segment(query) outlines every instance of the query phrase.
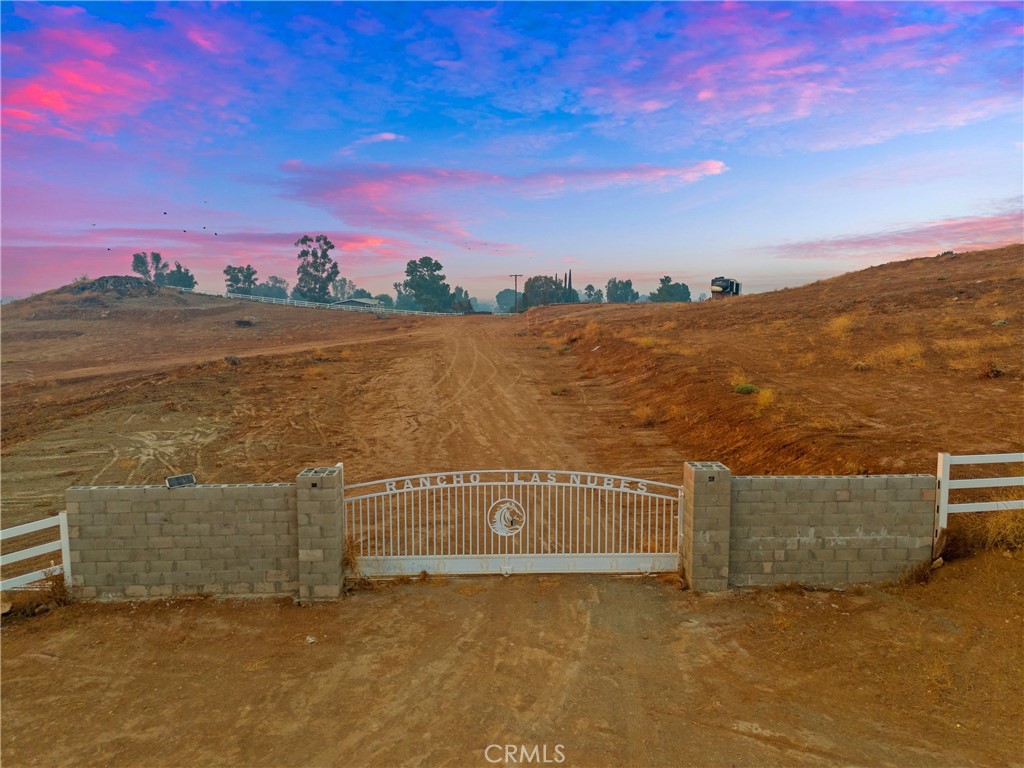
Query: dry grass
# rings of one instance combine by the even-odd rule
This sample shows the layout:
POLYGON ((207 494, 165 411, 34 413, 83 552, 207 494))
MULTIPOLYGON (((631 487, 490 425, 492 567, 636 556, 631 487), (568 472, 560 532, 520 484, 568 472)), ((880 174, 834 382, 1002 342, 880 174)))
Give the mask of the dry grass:
POLYGON ((773 389, 767 388, 763 388, 756 392, 755 409, 756 415, 760 416, 776 402, 776 395, 773 389))
POLYGON ((630 340, 637 346, 643 349, 653 349, 658 345, 658 341, 653 336, 645 336, 641 337, 635 337, 630 340))
POLYGON ((930 561, 922 561, 908 568, 904 573, 899 581, 905 585, 923 585, 929 583, 932 577, 933 571, 930 561))
POLYGON ((798 356, 796 362, 797 367, 804 369, 812 367, 817 362, 817 357, 815 353, 811 352, 807 352, 798 356))
POLYGON ((656 415, 654 409, 648 405, 641 405, 634 409, 633 414, 641 427, 648 428, 655 426, 656 422, 656 415))
POLYGON ((358 559, 358 546, 356 540, 351 536, 347 536, 344 543, 342 559, 342 568, 344 573, 356 577, 361 577, 358 559))
POLYGON ((10 604, 10 609, 6 615, 13 617, 28 617, 47 612, 57 607, 67 605, 72 602, 72 596, 65 583, 63 574, 58 574, 46 578, 39 583, 40 588, 14 590, 3 593, 3 602, 10 604))
POLYGON ((591 319, 584 327, 580 335, 580 337, 590 341, 596 341, 602 339, 603 331, 601 324, 591 319))
POLYGON ((748 377, 744 370, 735 366, 734 368, 729 371, 728 382, 730 386, 735 387, 748 382, 748 377))
POLYGON ((888 370, 895 368, 919 368, 924 366, 924 352, 920 343, 908 340, 892 343, 876 349, 865 356, 863 361, 873 368, 888 370))
POLYGON ((980 551, 996 549, 1024 550, 1024 510, 1003 510, 991 512, 969 513, 950 515, 942 556, 948 560, 970 556, 980 551))
POLYGON ((844 314, 836 317, 826 323, 825 330, 828 335, 840 341, 845 341, 849 339, 852 333, 854 322, 854 318, 848 314, 844 314))

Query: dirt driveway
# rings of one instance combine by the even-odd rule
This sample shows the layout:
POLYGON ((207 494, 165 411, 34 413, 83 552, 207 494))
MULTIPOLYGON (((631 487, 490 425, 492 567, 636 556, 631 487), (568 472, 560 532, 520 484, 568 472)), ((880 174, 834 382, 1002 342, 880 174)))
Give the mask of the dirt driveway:
POLYGON ((566 766, 873 765, 1013 765, 1020 760, 1024 557, 989 556, 950 565, 927 587, 849 592, 759 592, 721 597, 695 596, 659 579, 583 576, 440 579, 354 594, 337 603, 298 608, 289 601, 228 603, 215 601, 77 606, 3 627, 3 765, 183 766, 483 766, 503 752, 488 745, 546 746, 549 762, 560 744, 566 766), (979 583, 987 593, 969 595, 979 583))

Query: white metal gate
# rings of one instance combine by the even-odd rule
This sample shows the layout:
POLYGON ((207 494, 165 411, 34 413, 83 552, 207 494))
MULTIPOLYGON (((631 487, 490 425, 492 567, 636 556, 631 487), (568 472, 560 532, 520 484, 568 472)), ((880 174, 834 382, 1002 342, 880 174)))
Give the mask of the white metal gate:
POLYGON ((676 570, 679 565, 679 516, 681 487, 626 477, 593 473, 540 470, 477 470, 409 476, 345 486, 346 535, 354 541, 359 570, 368 577, 436 573, 463 574, 530 572, 539 573, 574 572, 644 573, 676 570))

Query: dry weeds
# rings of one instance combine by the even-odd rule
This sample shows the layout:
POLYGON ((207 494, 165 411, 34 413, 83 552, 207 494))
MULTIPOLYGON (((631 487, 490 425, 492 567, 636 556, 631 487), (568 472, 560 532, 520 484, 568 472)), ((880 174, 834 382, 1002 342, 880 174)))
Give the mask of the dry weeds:
POLYGON ((970 556, 985 550, 1002 549, 1017 550, 1024 549, 1024 510, 1001 510, 1001 511, 953 514, 949 518, 945 544, 941 553, 944 559, 949 560, 970 556))
POLYGON ((654 427, 656 423, 656 415, 654 409, 648 405, 640 405, 634 409, 633 414, 637 419, 639 426, 646 428, 654 427))

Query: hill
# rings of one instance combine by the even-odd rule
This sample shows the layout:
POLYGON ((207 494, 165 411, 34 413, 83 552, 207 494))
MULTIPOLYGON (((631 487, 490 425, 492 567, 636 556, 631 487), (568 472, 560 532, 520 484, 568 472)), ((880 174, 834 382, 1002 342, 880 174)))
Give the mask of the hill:
POLYGON ((741 473, 890 473, 934 471, 936 453, 1002 452, 1024 448, 1024 245, 891 263, 793 289, 697 304, 575 305, 532 311, 531 332, 558 345, 571 344, 582 378, 596 377, 614 389, 632 415, 623 425, 648 425, 665 433, 682 456, 717 459, 741 473), (745 395, 733 391, 739 385, 751 384, 759 391, 745 395))
POLYGON ((570 466, 678 482, 683 459, 718 459, 738 473, 933 472, 936 452, 989 452, 1023 448, 1024 247, 888 264, 793 289, 700 304, 574 305, 535 309, 520 317, 391 318, 240 302, 164 289, 152 295, 118 284, 75 285, 2 307, 3 515, 11 523, 59 510, 68 485, 161 482, 166 475, 194 471, 205 482, 279 481, 309 466, 344 459, 349 476, 359 479, 463 467, 570 466), (735 394, 737 384, 752 384, 758 393, 735 394), (235 325, 240 318, 255 318, 249 328, 235 325))

